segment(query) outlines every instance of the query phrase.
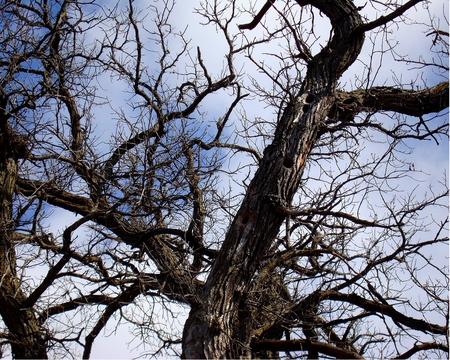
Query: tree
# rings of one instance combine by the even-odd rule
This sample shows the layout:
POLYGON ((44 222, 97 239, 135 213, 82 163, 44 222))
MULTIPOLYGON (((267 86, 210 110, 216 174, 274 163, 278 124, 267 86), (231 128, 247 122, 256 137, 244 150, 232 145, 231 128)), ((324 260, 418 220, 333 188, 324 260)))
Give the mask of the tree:
POLYGON ((250 12, 236 2, 204 1, 195 12, 223 36, 226 51, 222 70, 205 59, 205 48, 192 46, 184 29, 178 30, 170 20, 176 5, 169 0, 150 4, 144 13, 132 0, 109 7, 90 0, 10 0, 0 4, 1 23, 0 142, 0 304, 2 349, 16 358, 90 357, 96 339, 114 317, 134 325, 143 332, 160 340, 162 350, 181 352, 184 358, 292 357, 329 358, 435 357, 448 355, 448 266, 437 253, 448 253, 447 180, 425 174, 409 160, 419 152, 430 153, 447 138, 448 81, 448 34, 429 5, 420 1, 357 4, 351 0, 269 1, 250 12), (392 28, 424 28, 430 56, 402 56, 393 42, 392 28), (408 86, 396 72, 393 85, 379 84, 378 70, 387 56, 413 67, 422 76, 408 86), (182 334, 166 333, 153 319, 158 308, 170 315, 173 304, 190 308, 182 334), (349 88, 341 83, 370 44, 373 53, 349 88), (250 97, 266 103, 266 120, 246 116, 250 97), (116 102, 107 97, 116 83, 127 99, 116 102), (254 65, 260 76, 248 79, 240 66, 254 65), (63 210, 75 215, 69 223, 58 224, 57 217, 63 210), (416 8, 430 16, 428 22, 411 20, 416 8), (317 23, 329 28, 328 41, 318 30, 317 23), (237 184, 224 190, 227 179, 237 184), (267 17, 277 17, 272 25, 267 17))

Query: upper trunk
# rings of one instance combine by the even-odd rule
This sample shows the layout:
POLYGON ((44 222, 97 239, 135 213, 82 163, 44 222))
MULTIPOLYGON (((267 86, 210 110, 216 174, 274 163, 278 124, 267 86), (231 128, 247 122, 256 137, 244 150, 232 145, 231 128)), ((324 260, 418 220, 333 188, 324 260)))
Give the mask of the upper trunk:
POLYGON ((362 47, 364 35, 354 30, 363 23, 356 8, 350 0, 328 1, 323 0, 309 2, 330 18, 334 34, 329 44, 310 61, 301 93, 297 95, 294 103, 287 106, 278 124, 272 144, 266 148, 263 159, 247 191, 241 206, 230 226, 220 252, 213 266, 201 296, 201 303, 192 309, 184 329, 183 340, 183 358, 228 358, 251 357, 250 341, 251 329, 245 298, 259 264, 275 238, 285 217, 283 209, 288 208, 299 185, 307 157, 318 136, 318 131, 330 109, 337 81, 345 70, 354 62, 362 47))

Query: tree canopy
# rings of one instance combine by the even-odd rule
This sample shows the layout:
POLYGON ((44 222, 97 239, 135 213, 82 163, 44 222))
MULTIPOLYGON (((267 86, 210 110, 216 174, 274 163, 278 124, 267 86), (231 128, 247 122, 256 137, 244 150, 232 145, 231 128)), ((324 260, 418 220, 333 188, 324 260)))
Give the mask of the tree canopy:
POLYGON ((18 358, 88 358, 102 355, 95 345, 106 334, 130 327, 145 356, 180 356, 184 358, 443 358, 448 356, 448 60, 448 25, 445 1, 269 0, 265 2, 207 0, 183 4, 168 0, 147 3, 131 0, 112 3, 90 0, 8 0, 0 3, 0 271, 0 355, 18 358), (186 312, 178 322, 179 310, 186 312))

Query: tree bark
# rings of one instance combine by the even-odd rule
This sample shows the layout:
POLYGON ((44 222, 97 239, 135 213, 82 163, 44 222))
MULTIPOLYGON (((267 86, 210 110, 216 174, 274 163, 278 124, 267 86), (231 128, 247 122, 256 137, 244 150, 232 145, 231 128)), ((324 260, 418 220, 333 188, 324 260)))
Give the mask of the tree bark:
POLYGON ((0 314, 8 330, 12 353, 15 358, 28 359, 32 358, 47 359, 47 345, 42 332, 42 327, 32 309, 22 305, 26 297, 21 289, 17 273, 15 246, 13 236, 15 225, 13 219, 13 197, 18 173, 17 158, 19 154, 17 136, 8 123, 7 117, 2 115, 0 129, 0 249, 0 294, 0 314))
POLYGON ((299 186, 306 160, 312 147, 317 139, 319 130, 332 105, 337 81, 345 70, 354 62, 360 51, 364 40, 364 33, 355 31, 363 22, 354 4, 348 0, 328 1, 320 0, 308 2, 323 12, 330 19, 334 34, 329 44, 310 61, 305 79, 300 92, 293 103, 287 106, 277 126, 272 144, 266 148, 260 166, 248 188, 241 206, 228 230, 225 240, 211 271, 201 295, 201 302, 192 308, 183 332, 183 358, 251 358, 251 329, 245 297, 262 258, 276 237, 285 215, 281 209, 288 208, 299 186))

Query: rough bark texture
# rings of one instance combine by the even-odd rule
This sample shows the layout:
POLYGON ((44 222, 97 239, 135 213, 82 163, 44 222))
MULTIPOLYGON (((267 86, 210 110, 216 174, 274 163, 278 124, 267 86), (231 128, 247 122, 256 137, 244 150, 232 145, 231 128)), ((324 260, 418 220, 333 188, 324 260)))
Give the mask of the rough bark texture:
POLYGON ((15 188, 18 172, 17 159, 25 155, 20 148, 25 146, 21 138, 16 136, 15 132, 10 127, 5 114, 2 114, 0 128, 0 245, 0 291, 0 314, 5 324, 9 328, 11 348, 15 358, 27 359, 32 358, 47 358, 47 346, 43 336, 42 327, 32 309, 24 306, 23 301, 27 298, 20 287, 20 282, 16 270, 16 258, 13 234, 14 229, 12 209, 13 196, 15 188))
POLYGON ((359 54, 364 40, 364 34, 355 30, 361 25, 362 21, 354 4, 349 0, 331 1, 311 1, 310 4, 316 7, 329 17, 334 31, 330 43, 309 62, 307 74, 300 93, 293 104, 287 106, 275 132, 273 143, 266 148, 260 166, 248 188, 245 198, 229 229, 224 243, 207 281, 198 306, 193 307, 184 329, 183 350, 183 358, 250 358, 252 354, 250 345, 251 331, 245 297, 262 257, 275 238, 285 216, 280 209, 288 207, 299 185, 306 159, 316 139, 320 128, 331 107, 337 80, 359 54))

